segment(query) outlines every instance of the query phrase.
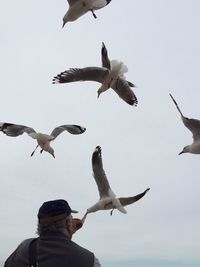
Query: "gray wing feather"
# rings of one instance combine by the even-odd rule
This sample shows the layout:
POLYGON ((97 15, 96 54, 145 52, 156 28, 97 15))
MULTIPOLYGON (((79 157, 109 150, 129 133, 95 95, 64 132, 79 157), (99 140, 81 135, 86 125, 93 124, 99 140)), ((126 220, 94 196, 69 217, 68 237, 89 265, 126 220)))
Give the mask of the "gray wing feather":
POLYGON ((186 127, 192 132, 194 141, 195 141, 199 139, 200 139, 200 120, 194 119, 190 119, 184 116, 177 103, 173 96, 170 93, 170 96, 172 99, 175 105, 181 116, 183 122, 185 126, 186 127))
POLYGON ((182 120, 185 126, 186 127, 192 132, 194 141, 196 141, 196 140, 200 139, 200 120, 194 119, 190 119, 186 117, 183 117, 182 115, 182 120))
POLYGON ((69 5, 70 6, 71 6, 78 2, 78 0, 67 0, 69 5))
POLYGON ((10 123, 0 123, 0 131, 1 131, 8 136, 13 137, 15 137, 23 134, 24 132, 28 134, 35 133, 36 133, 34 129, 27 126, 21 125, 10 123))
POLYGON ((92 158, 92 163, 93 175, 95 179, 98 189, 100 197, 101 198, 107 196, 108 196, 108 192, 110 188, 109 182, 108 181, 104 170, 103 167, 102 159, 101 154, 101 149, 98 145, 93 153, 92 158))
MULTIPOLYGON (((71 6, 78 2, 78 0, 67 0, 69 5, 71 6)), ((106 5, 108 5, 111 1, 112 0, 106 0, 106 5)))
POLYGON ((63 72, 59 74, 53 78, 53 83, 66 83, 80 81, 95 81, 100 83, 104 83, 103 82, 109 74, 109 70, 105 68, 95 67, 88 67, 84 68, 72 68, 63 72))
POLYGON ((144 192, 134 196, 133 197, 129 197, 119 198, 119 200, 123 207, 124 206, 129 205, 137 201, 143 197, 146 193, 146 192, 150 190, 150 188, 149 188, 144 191, 144 192))
POLYGON ((52 139, 54 139, 60 134, 64 131, 67 131, 72 134, 75 135, 81 134, 85 132, 86 128, 78 125, 62 125, 57 127, 52 131, 51 136, 55 138, 52 139))
POLYGON ((109 59, 106 47, 104 43, 102 43, 101 56, 102 62, 102 66, 110 70, 111 68, 110 59, 109 59))
POLYGON ((118 95, 121 98, 130 105, 138 106, 137 105, 138 101, 136 96, 126 80, 122 78, 118 78, 116 82, 112 87, 112 88, 118 95))

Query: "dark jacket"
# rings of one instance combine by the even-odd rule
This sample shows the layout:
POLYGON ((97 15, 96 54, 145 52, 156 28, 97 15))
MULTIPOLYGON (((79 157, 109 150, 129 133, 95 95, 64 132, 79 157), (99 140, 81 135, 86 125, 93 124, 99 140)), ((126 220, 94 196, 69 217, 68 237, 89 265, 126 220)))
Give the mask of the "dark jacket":
MULTIPOLYGON (((86 249, 78 245, 72 241, 66 236, 62 233, 52 233, 54 234, 49 234, 42 237, 38 238, 37 245, 37 256, 39 267, 94 267, 94 254, 86 249)), ((30 242, 33 240, 32 238, 24 240, 10 256, 6 261, 4 267, 28 267, 28 250, 30 242)))

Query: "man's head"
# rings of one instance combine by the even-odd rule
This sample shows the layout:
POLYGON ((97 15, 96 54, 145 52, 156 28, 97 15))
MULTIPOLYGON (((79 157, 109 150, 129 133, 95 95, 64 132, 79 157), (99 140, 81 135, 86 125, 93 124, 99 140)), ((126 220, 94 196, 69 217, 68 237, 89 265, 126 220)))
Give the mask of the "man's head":
POLYGON ((62 199, 57 199, 59 200, 55 200, 44 202, 40 208, 39 207, 38 215, 38 219, 40 223, 50 222, 55 221, 61 220, 67 217, 72 213, 77 213, 77 211, 73 210, 72 210, 67 201, 62 199))
POLYGON ((59 200, 55 200, 44 202, 42 205, 39 209, 38 214, 38 234, 41 235, 48 233, 46 232, 59 231, 68 231, 71 238, 72 226, 72 218, 71 213, 77 213, 77 211, 71 209, 67 201, 66 201, 62 199, 57 199, 59 200))

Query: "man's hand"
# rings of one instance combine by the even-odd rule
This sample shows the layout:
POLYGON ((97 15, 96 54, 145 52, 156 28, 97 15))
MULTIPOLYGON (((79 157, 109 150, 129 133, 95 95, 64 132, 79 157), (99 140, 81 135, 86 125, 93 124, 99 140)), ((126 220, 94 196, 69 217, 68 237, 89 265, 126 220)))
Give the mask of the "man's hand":
POLYGON ((72 234, 73 234, 78 230, 81 228, 82 228, 84 222, 80 219, 76 218, 73 218, 72 221, 72 234))

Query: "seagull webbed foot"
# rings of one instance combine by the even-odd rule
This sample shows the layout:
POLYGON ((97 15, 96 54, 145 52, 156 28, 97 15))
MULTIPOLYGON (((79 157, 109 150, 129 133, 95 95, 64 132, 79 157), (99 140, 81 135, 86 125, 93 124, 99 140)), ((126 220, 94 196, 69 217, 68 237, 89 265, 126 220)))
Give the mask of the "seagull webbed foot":
POLYGON ((92 14, 95 19, 97 19, 97 17, 92 8, 91 10, 92 14))
POLYGON ((112 216, 114 209, 112 209, 110 213, 111 217, 112 216))
POLYGON ((33 156, 35 152, 39 145, 38 144, 32 153, 31 154, 31 158, 33 156))

